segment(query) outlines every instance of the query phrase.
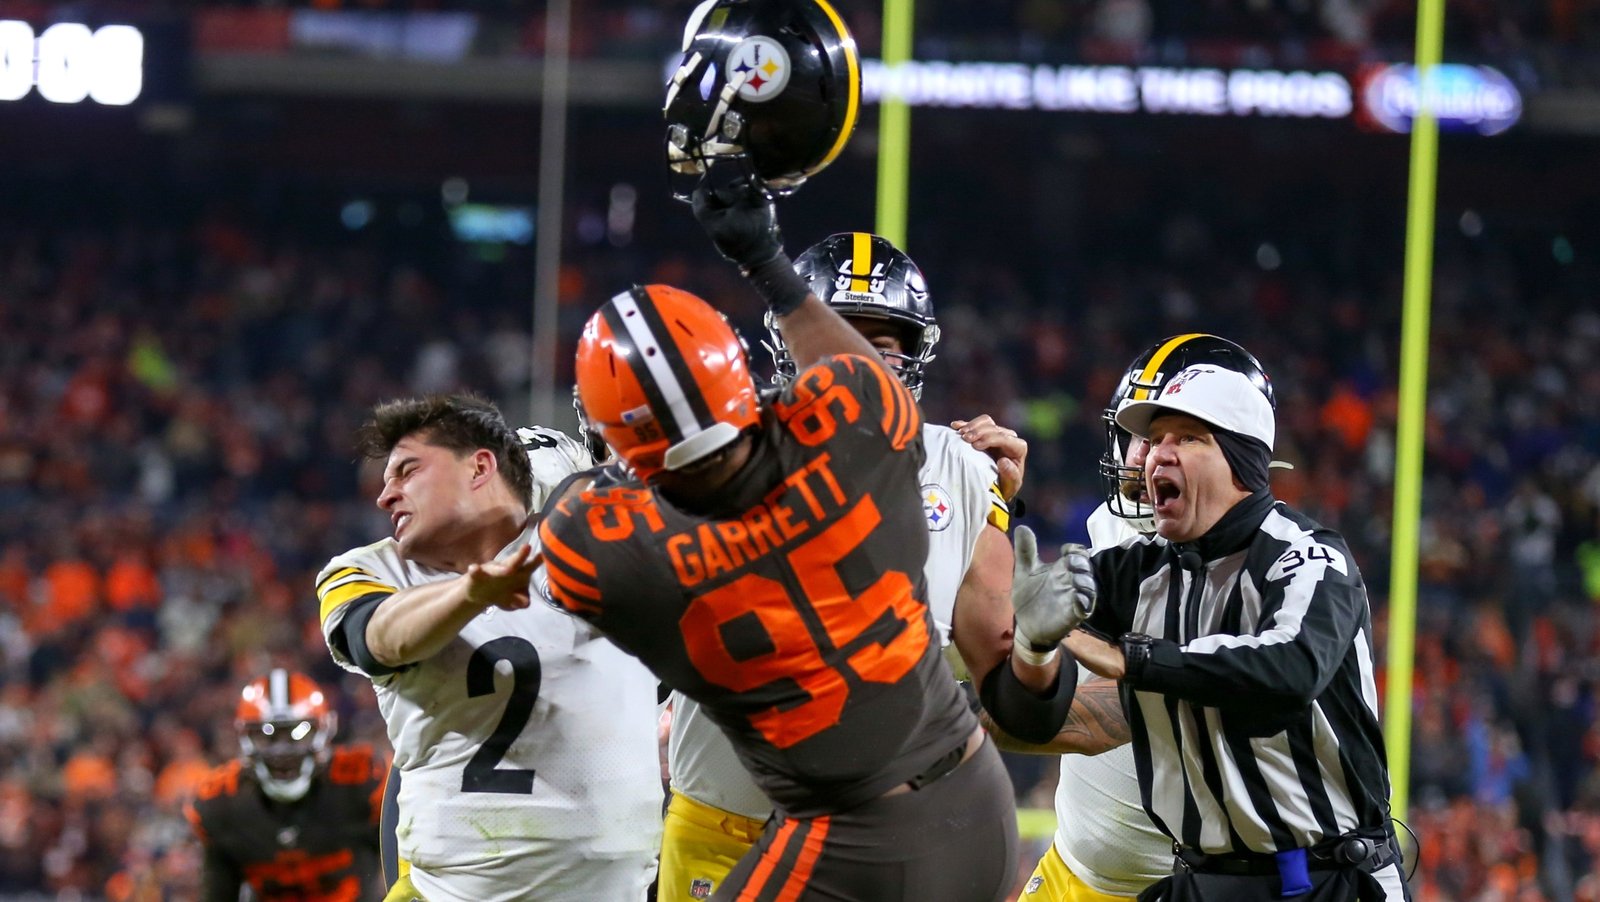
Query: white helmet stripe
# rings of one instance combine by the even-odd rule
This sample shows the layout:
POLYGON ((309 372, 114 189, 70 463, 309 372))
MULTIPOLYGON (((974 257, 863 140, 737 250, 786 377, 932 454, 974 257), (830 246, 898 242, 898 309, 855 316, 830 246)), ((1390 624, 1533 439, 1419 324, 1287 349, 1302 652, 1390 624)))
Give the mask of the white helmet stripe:
POLYGON ((292 715, 291 705, 289 672, 282 668, 275 668, 269 673, 268 684, 268 714, 272 720, 287 719, 292 715))
POLYGON ((655 382, 668 407, 678 435, 686 439, 704 430, 707 424, 702 424, 694 414, 685 388, 675 374, 667 359, 668 351, 663 345, 669 338, 663 335, 660 340, 649 329, 644 316, 631 292, 623 292, 614 296, 612 302, 649 375, 655 382))

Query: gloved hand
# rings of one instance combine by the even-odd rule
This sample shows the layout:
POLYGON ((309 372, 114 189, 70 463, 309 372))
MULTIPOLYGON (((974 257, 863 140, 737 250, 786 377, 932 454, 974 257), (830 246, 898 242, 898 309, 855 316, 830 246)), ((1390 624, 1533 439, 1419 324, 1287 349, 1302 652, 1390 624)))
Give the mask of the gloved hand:
POLYGON ((694 214, 720 253, 738 266, 748 282, 775 315, 785 316, 798 309, 810 293, 806 282, 794 271, 792 261, 784 252, 772 196, 753 174, 724 163, 713 163, 691 197, 694 214))
POLYGON ((776 218, 774 200, 761 183, 751 174, 737 170, 726 163, 714 163, 696 187, 691 198, 693 213, 720 253, 747 273, 783 254, 781 233, 776 218))
POLYGON ((1046 565, 1039 560, 1036 537, 1029 527, 1019 526, 1014 533, 1013 542, 1015 558, 1012 597, 1015 616, 1015 646, 1049 658, 1057 645, 1067 634, 1086 620, 1093 612, 1097 591, 1088 549, 1078 544, 1063 544, 1058 561, 1046 565))

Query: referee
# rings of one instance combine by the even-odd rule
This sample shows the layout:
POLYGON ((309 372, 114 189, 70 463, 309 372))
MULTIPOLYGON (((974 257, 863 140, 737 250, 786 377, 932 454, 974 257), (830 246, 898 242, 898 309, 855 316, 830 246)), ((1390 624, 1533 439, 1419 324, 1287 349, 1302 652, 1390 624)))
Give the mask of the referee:
POLYGON ((1267 476, 1276 423, 1268 399, 1241 373, 1211 364, 1195 364, 1171 376, 1153 399, 1126 402, 1115 417, 1117 424, 1150 442, 1144 472, 1158 535, 1132 538, 1093 557, 1100 600, 1087 626, 1115 643, 1080 630, 1067 643, 1087 669, 1119 681, 1131 732, 1142 801, 1156 826, 1174 840, 1174 873, 1140 895, 1144 902, 1223 899, 1240 902, 1298 897, 1308 902, 1409 901, 1389 813, 1389 782, 1378 719, 1369 607, 1363 582, 1343 538, 1272 497, 1267 476))

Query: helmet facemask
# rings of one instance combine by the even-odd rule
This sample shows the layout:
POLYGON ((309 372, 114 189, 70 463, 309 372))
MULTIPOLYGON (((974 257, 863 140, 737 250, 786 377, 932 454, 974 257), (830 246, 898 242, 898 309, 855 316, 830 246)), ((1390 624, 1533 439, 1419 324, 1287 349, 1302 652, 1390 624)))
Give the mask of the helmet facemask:
POLYGON ((1154 512, 1149 504, 1143 469, 1126 464, 1128 451, 1135 437, 1114 422, 1115 410, 1107 407, 1102 413, 1106 435, 1106 450, 1099 460, 1099 470, 1107 506, 1112 514, 1128 521, 1137 530, 1146 534, 1154 532, 1154 512))
POLYGON ((251 764, 264 793, 273 800, 283 802, 297 801, 307 793, 318 765, 326 759, 336 715, 329 713, 322 718, 264 721, 240 724, 239 729, 241 753, 251 764))
MULTIPOLYGON (((895 322, 901 326, 901 353, 878 348, 879 354, 915 398, 920 402, 927 365, 937 358, 933 350, 940 337, 940 329, 935 323, 917 324, 895 322)), ((774 384, 780 387, 788 385, 798 374, 798 367, 777 325, 775 316, 769 311, 763 319, 769 337, 760 343, 774 361, 774 384)), ((869 312, 854 312, 835 307, 845 319, 867 318, 892 319, 869 312)))
POLYGON ((577 386, 574 384, 572 404, 579 426, 578 434, 580 442, 593 460, 598 463, 605 461, 613 456, 611 451, 599 429, 592 425, 582 405, 577 386))

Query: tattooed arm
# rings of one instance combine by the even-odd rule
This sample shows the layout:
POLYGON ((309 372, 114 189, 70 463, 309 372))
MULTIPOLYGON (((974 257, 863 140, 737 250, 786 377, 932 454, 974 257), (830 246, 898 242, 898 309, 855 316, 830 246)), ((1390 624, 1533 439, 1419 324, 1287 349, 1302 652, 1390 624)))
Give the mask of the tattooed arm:
POLYGON ((1054 739, 1047 743, 1035 745, 1026 743, 1008 735, 996 726, 986 711, 979 711, 980 720, 1001 750, 1032 754, 1073 754, 1096 755, 1130 742, 1130 733, 1120 701, 1117 682, 1094 676, 1078 686, 1067 720, 1054 739))

